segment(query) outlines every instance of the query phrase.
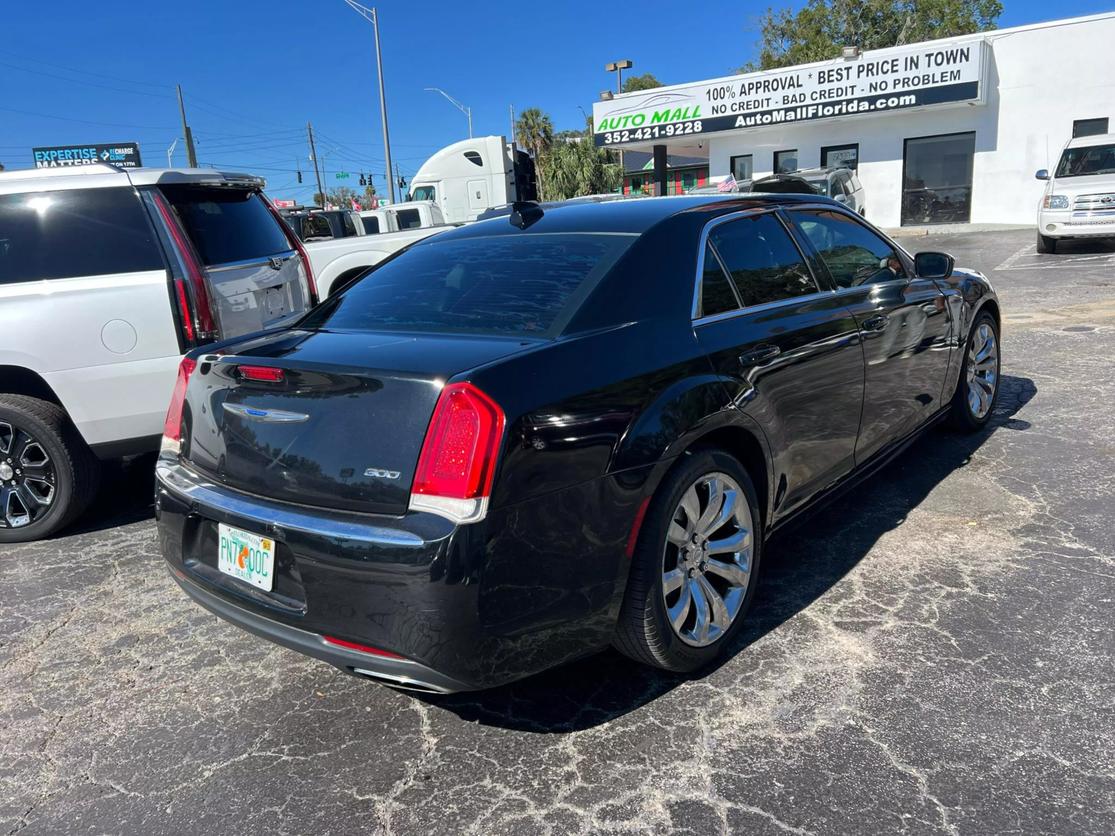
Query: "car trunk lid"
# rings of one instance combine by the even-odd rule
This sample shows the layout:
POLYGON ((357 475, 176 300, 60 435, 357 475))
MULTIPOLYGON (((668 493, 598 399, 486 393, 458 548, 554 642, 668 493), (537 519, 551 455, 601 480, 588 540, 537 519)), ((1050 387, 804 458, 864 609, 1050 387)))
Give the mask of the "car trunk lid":
POLYGON ((287 331, 250 341, 234 355, 203 355, 190 379, 183 419, 182 459, 223 484, 251 493, 297 504, 371 513, 402 514, 407 510, 415 470, 427 428, 445 380, 460 372, 522 350, 534 342, 502 338, 474 338, 427 335, 287 331))

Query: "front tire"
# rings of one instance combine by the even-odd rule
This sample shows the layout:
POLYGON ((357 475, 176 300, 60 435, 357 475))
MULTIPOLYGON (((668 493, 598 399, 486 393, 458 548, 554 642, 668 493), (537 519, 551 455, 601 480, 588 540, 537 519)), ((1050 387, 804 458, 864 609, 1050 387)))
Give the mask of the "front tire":
POLYGON ((670 671, 689 672, 706 665, 720 655, 743 624, 756 587, 762 544, 761 517, 752 480, 738 461, 720 450, 703 450, 690 455, 665 478, 650 503, 632 560, 628 585, 613 641, 617 649, 636 661, 670 671))
POLYGON ((1057 250, 1057 239, 1042 235, 1039 231, 1037 238, 1036 248, 1038 253, 1043 254, 1055 254, 1057 250))
POLYGON ((999 393, 1001 359, 1000 354, 999 329, 994 317, 985 310, 977 316, 965 345, 964 359, 956 392, 951 406, 950 423, 961 431, 974 432, 983 428, 989 421, 999 393))
POLYGON ((60 406, 44 400, 21 395, 0 394, 0 543, 27 542, 44 538, 70 523, 86 508, 96 492, 99 470, 97 461, 60 406))

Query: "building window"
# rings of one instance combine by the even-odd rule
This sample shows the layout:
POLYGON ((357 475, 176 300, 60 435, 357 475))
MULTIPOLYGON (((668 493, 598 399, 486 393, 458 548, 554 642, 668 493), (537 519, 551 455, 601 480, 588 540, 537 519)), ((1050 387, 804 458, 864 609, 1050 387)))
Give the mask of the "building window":
POLYGON ((970 216, 975 136, 975 132, 906 139, 904 146, 901 221, 903 225, 950 223, 967 223, 970 216))
POLYGON ((775 174, 794 171, 798 169, 798 151, 794 149, 773 152, 773 170, 775 174))
POLYGON ((858 143, 821 147, 821 167, 846 168, 853 170, 858 170, 858 157, 859 149, 858 143))
POLYGON ((1108 134, 1108 118, 1103 118, 1098 118, 1074 120, 1072 134, 1073 138, 1095 135, 1108 134))
POLYGON ((746 155, 738 155, 730 157, 730 169, 732 176, 736 182, 749 181, 753 179, 753 157, 750 153, 746 155))

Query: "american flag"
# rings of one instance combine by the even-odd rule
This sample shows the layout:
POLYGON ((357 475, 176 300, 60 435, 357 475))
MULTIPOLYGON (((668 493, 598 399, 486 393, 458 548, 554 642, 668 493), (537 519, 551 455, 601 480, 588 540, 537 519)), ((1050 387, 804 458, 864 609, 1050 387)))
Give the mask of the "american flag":
POLYGON ((729 175, 727 179, 721 182, 718 187, 718 192, 724 193, 733 192, 736 188, 736 182, 733 175, 729 175))

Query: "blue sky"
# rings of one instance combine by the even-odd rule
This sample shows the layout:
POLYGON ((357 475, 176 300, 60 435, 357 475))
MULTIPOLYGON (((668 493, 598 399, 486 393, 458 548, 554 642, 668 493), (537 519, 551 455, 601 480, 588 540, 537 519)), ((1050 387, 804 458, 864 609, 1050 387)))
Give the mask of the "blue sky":
MULTIPOLYGON (((272 196, 308 198, 312 189, 304 124, 313 121, 330 186, 356 184, 356 174, 374 170, 382 193, 384 167, 370 26, 340 0, 198 0, 182 2, 138 0, 110 5, 59 0, 46 4, 9 1, 0 13, 0 161, 10 168, 31 167, 31 146, 87 142, 139 141, 146 164, 165 165, 166 150, 180 133, 174 83, 182 83, 201 163, 254 171, 267 177, 272 196), (305 184, 296 188, 294 168, 301 165, 305 184), (348 181, 334 179, 337 169, 354 173, 348 181)), ((651 71, 667 84, 727 74, 752 56, 758 37, 758 17, 765 5, 706 0, 702 3, 500 2, 433 2, 388 0, 379 5, 393 154, 404 175, 411 175, 433 150, 468 135, 465 116, 424 87, 439 86, 472 108, 475 134, 509 133, 509 108, 539 107, 550 113, 557 129, 580 128, 594 98, 615 84, 604 63, 630 57, 637 72, 651 71)), ((1057 8, 1034 0, 1005 0, 1001 27, 1111 10, 1112 3, 1081 0, 1057 8)), ((181 142, 174 162, 185 164, 181 142)))

